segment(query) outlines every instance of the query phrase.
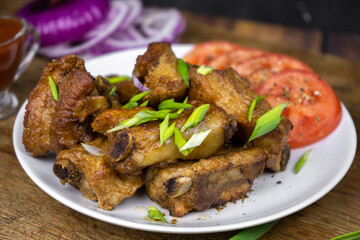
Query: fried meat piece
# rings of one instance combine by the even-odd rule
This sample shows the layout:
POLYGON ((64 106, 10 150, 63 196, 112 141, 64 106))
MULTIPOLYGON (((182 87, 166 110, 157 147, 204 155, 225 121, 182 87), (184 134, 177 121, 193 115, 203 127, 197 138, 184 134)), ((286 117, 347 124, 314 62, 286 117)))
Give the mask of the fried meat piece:
POLYGON ((144 97, 143 101, 149 100, 149 106, 153 107, 157 107, 159 103, 167 99, 173 98, 177 101, 181 101, 185 98, 187 87, 177 69, 177 59, 171 48, 169 43, 161 42, 157 43, 152 43, 148 45, 148 48, 144 55, 138 56, 133 73, 143 84, 146 87, 150 89, 151 93, 144 97))
POLYGON ((90 74, 86 72, 84 65, 84 61, 74 55, 67 55, 58 60, 54 60, 46 66, 37 85, 32 91, 29 96, 24 119, 24 123, 23 142, 26 150, 34 156, 40 156, 45 154, 49 151, 58 152, 63 149, 73 147, 81 141, 86 142, 94 139, 94 135, 90 127, 90 123, 85 120, 91 115, 108 108, 108 101, 102 96, 100 96, 96 88, 96 83, 90 74), (53 79, 56 85, 60 100, 56 101, 53 97, 49 83, 49 76, 53 79))
POLYGON ((48 76, 51 76, 57 86, 61 83, 62 79, 73 69, 79 69, 85 71, 84 62, 82 59, 77 58, 73 55, 69 55, 57 60, 55 60, 47 65, 44 70, 39 82, 29 95, 24 120, 23 143, 27 151, 31 153, 34 156, 40 156, 47 153, 51 149, 50 138, 50 130, 53 111, 54 113, 57 103, 53 97, 50 89, 48 76))
POLYGON ((131 109, 121 108, 117 108, 109 109, 103 112, 97 116, 96 117, 91 124, 92 129, 96 132, 101 133, 105 133, 109 130, 115 127, 120 123, 125 120, 131 118, 136 114, 142 110, 153 110, 152 108, 146 107, 138 107, 131 109))
POLYGON ((228 154, 219 156, 215 156, 208 159, 202 159, 198 161, 193 161, 179 162, 168 166, 167 168, 153 167, 148 168, 145 178, 146 189, 149 196, 152 200, 157 202, 163 207, 169 209, 171 216, 181 217, 193 210, 200 211, 231 201, 245 197, 247 192, 250 190, 255 178, 262 174, 265 164, 265 160, 266 156, 262 150, 257 148, 253 148, 236 152, 232 152, 228 154))
MULTIPOLYGON (((206 158, 210 156, 220 149, 224 142, 231 138, 235 131, 236 127, 236 123, 235 119, 224 112, 221 108, 211 105, 202 122, 195 127, 189 128, 182 133, 185 140, 189 140, 192 135, 201 131, 212 130, 202 144, 194 149, 189 155, 183 156, 179 151, 174 141, 174 136, 170 138, 161 146, 160 143, 160 136, 159 127, 160 121, 154 121, 124 129, 114 133, 108 134, 109 140, 109 147, 108 154, 110 159, 113 163, 116 170, 123 174, 140 174, 142 169, 148 166, 158 163, 165 163, 174 162, 177 158, 188 159, 195 159, 206 158)), ((170 125, 176 120, 176 127, 180 129, 191 114, 194 108, 184 110, 181 116, 169 122, 170 125)), ((200 103, 190 102, 195 107, 200 103)))
POLYGON ((130 101, 131 98, 136 95, 142 92, 136 87, 132 81, 122 81, 122 82, 115 84, 116 88, 116 93, 118 94, 120 103, 123 104, 125 104, 130 101))
POLYGON ((68 149, 76 145, 80 142, 88 142, 94 140, 94 136, 91 128, 90 127, 90 123, 80 123, 80 121, 74 117, 74 109, 77 109, 79 101, 83 100, 89 97, 98 96, 94 81, 91 75, 85 71, 76 69, 72 69, 63 79, 58 88, 59 96, 55 110, 52 116, 50 131, 50 137, 51 151, 58 152, 64 149, 68 149))
MULTIPOLYGON (((98 201, 99 208, 107 210, 111 210, 124 199, 130 197, 135 194, 136 190, 144 184, 141 176, 131 176, 119 175, 113 168, 110 162, 106 156, 94 156, 87 152, 83 147, 79 146, 68 150, 64 150, 59 153, 53 166, 53 171, 60 180, 62 184, 69 183, 73 186, 81 191, 83 196, 94 201, 98 201)), ((106 150, 107 146, 107 142, 102 139, 96 139, 96 140, 88 144, 106 150)))
MULTIPOLYGON (((217 105, 236 118, 238 125, 238 130, 235 135, 244 143, 246 143, 253 131, 256 123, 256 120, 266 112, 272 108, 265 100, 260 101, 256 106, 253 113, 251 122, 248 121, 248 110, 252 102, 259 95, 250 89, 248 85, 240 76, 237 72, 232 69, 218 70, 214 70, 211 74, 203 75, 197 73, 194 66, 189 69, 189 79, 190 83, 189 94, 189 99, 197 99, 217 105)), ((264 149, 267 155, 266 167, 276 172, 284 169, 288 160, 289 151, 282 153, 288 149, 287 142, 288 132, 292 126, 290 121, 285 116, 276 129, 250 142, 249 147, 259 147, 264 149)))

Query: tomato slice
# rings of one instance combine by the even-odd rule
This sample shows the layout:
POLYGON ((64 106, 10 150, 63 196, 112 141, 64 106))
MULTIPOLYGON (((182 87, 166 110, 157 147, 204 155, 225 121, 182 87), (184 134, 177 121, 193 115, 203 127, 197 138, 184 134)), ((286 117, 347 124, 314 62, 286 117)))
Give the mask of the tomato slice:
POLYGON ((289 143, 292 148, 298 148, 315 142, 329 135, 337 126, 341 120, 342 112, 340 102, 332 89, 324 80, 314 73, 300 70, 287 70, 272 76, 266 81, 261 84, 256 90, 259 94, 263 95, 268 94, 266 100, 274 107, 287 101, 291 104, 284 110, 283 114, 288 117, 294 126, 289 135, 289 143))
POLYGON ((256 89, 261 83, 265 81, 274 74, 278 73, 287 69, 296 69, 308 71, 313 72, 311 68, 302 62, 294 58, 287 55, 281 54, 268 54, 258 57, 252 58, 239 64, 235 63, 231 65, 241 76, 245 78, 253 89, 256 89))
POLYGON ((188 53, 183 59, 186 62, 197 65, 209 65, 209 63, 213 58, 222 54, 228 53, 233 51, 237 49, 243 48, 243 47, 237 44, 225 41, 209 41, 207 42, 201 43, 196 45, 193 50, 188 53))
POLYGON ((232 65, 233 64, 239 64, 251 58, 262 56, 262 55, 267 54, 266 52, 261 50, 249 48, 243 48, 224 54, 222 54, 213 58, 209 63, 209 65, 217 69, 221 70, 226 68, 232 65))

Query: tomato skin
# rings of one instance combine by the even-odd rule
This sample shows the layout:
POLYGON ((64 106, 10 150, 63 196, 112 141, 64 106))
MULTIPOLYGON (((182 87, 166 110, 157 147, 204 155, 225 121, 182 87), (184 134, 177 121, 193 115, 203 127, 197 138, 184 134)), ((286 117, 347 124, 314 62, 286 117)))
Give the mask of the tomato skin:
POLYGON ((298 148, 315 142, 329 135, 337 126, 341 120, 342 112, 340 102, 332 89, 324 80, 314 73, 301 70, 286 70, 270 77, 267 81, 263 82, 256 90, 259 94, 263 95, 267 94, 269 95, 265 98, 273 107, 285 102, 289 102, 291 104, 284 110, 283 115, 289 118, 295 127, 290 131, 288 144, 293 148, 298 148))
POLYGON ((214 57, 231 52, 235 50, 243 48, 242 46, 237 44, 225 41, 207 41, 209 42, 205 42, 197 44, 192 51, 187 54, 183 57, 183 60, 188 63, 196 65, 203 65, 203 64, 208 66, 210 62, 214 57))
POLYGON ((245 48, 245 47, 228 53, 222 54, 213 58, 209 63, 209 65, 217 69, 221 70, 227 68, 232 65, 241 63, 252 58, 261 56, 267 54, 267 52, 261 50, 250 48, 245 48))
POLYGON ((254 90, 264 81, 265 81, 274 74, 276 74, 282 71, 289 69, 296 69, 308 71, 313 72, 311 68, 304 63, 290 56, 283 54, 268 54, 252 58, 239 64, 234 63, 231 65, 241 76, 245 78, 254 90))

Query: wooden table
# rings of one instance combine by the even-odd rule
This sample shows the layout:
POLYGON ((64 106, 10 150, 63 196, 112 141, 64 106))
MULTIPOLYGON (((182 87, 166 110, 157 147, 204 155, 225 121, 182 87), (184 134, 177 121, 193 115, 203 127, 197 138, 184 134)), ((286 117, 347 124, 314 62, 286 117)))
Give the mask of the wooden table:
MULTIPOLYGON (((228 239, 240 231, 198 235, 179 235, 147 232, 120 227, 91 218, 75 211, 63 205, 52 198, 34 184, 22 169, 15 155, 12 143, 12 133, 15 116, 0 121, 0 157, 1 161, 0 176, 0 239, 175 239, 228 239)), ((357 133, 359 136, 360 122, 360 64, 334 56, 321 53, 321 34, 316 31, 308 31, 246 21, 204 17, 188 13, 183 13, 189 21, 187 29, 181 38, 181 42, 198 42, 213 39, 220 39, 233 41, 248 46, 290 54, 309 64, 313 69, 327 80, 350 112, 358 129, 357 133), (269 39, 269 33, 273 33, 269 39)), ((268 232, 260 239, 328 239, 347 233, 360 230, 360 155, 358 151, 350 169, 341 182, 330 192, 318 201, 303 210, 282 219, 268 232)), ((36 83, 47 60, 37 56, 28 69, 12 87, 22 103, 36 83)), ((1 13, 14 14, 24 1, 6 0, 0 12, 1 13)))

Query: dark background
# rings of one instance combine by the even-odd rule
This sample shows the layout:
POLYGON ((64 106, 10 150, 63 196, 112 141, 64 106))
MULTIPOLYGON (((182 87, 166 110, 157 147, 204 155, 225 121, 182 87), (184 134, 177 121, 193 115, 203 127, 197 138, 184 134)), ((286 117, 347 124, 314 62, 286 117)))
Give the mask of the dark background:
POLYGON ((233 19, 242 19, 260 22, 277 24, 309 30, 315 30, 320 31, 322 36, 321 49, 322 52, 335 54, 353 60, 360 61, 360 0, 221 0, 143 0, 144 6, 175 7, 181 10, 209 16, 223 17, 233 19))
POLYGON ((142 0, 146 6, 153 5, 171 7, 176 7, 180 9, 203 14, 233 18, 240 18, 265 22, 278 23, 283 25, 307 28, 316 28, 325 31, 330 31, 354 33, 360 33, 360 0, 301 0, 303 1, 294 0, 213 0, 142 0))

